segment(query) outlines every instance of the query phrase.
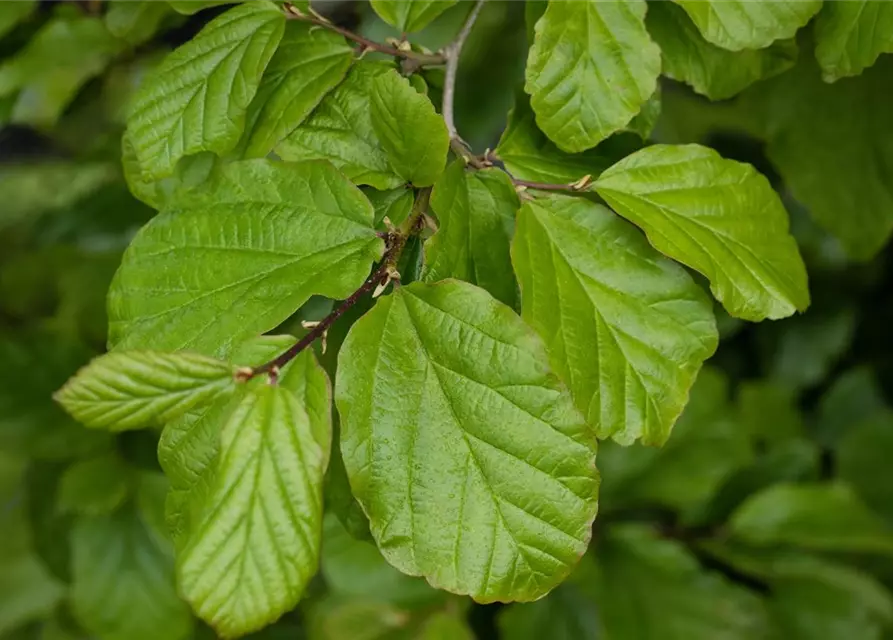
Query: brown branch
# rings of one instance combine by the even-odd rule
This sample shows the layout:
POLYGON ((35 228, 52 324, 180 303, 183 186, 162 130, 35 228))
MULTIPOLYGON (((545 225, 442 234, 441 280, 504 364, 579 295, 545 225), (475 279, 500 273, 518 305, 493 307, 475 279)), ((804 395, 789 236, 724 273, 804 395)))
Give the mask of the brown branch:
POLYGON ((520 180, 512 177, 512 181, 516 188, 541 190, 548 191, 566 191, 576 193, 588 190, 592 182, 591 177, 587 175, 577 182, 564 184, 558 183, 548 183, 533 181, 520 180))
POLYGON ((260 375, 269 374, 271 382, 275 382, 281 369, 308 347, 317 339, 322 337, 335 321, 367 294, 372 292, 392 279, 399 283, 399 276, 396 272, 396 265, 408 238, 420 232, 423 227, 430 197, 431 189, 427 188, 419 191, 411 213, 401 227, 386 234, 386 249, 380 264, 364 283, 297 342, 284 352, 271 360, 257 367, 246 367, 236 372, 237 379, 244 382, 260 375))
POLYGON ((416 67, 444 65, 446 58, 443 54, 425 54, 406 49, 393 47, 373 41, 332 23, 321 17, 304 13, 290 3, 285 3, 284 6, 287 19, 305 22, 324 28, 339 34, 348 39, 361 45, 364 50, 371 50, 405 60, 411 60, 416 67))

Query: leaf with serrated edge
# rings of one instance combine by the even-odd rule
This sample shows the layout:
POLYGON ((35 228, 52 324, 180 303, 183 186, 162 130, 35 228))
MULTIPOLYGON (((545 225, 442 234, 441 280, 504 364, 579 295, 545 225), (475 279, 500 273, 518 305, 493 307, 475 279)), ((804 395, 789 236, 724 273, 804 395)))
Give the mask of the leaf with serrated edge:
POLYGON ((713 150, 697 145, 654 145, 633 154, 604 172, 595 183, 595 189, 615 211, 643 229, 652 245, 661 252, 703 273, 711 281, 711 291, 731 315, 753 321, 784 318, 809 305, 806 270, 794 239, 788 232, 788 217, 782 203, 766 178, 749 165, 724 159, 713 150))
POLYGON ((210 22, 197 36, 168 56, 143 84, 134 99, 128 123, 131 144, 146 178, 161 178, 172 174, 179 158, 202 151, 212 151, 220 155, 232 151, 241 136, 247 110, 261 82, 261 77, 283 34, 285 16, 271 1, 259 0, 231 9, 210 22))
POLYGON ((372 85, 370 103, 373 128, 394 170, 401 178, 417 187, 432 186, 444 169, 450 142, 445 123, 435 110, 430 100, 416 91, 406 78, 399 75, 396 70, 391 69, 375 78, 372 85))
POLYGON ((695 91, 713 100, 727 99, 740 92, 755 82, 778 74, 792 67, 796 62, 799 48, 793 39, 775 42, 765 49, 730 52, 706 41, 683 10, 671 2, 658 2, 650 5, 646 21, 650 33, 662 50, 663 75, 690 85, 695 91))
POLYGON ((485 602, 538 599, 563 580, 586 550, 597 505, 598 474, 595 468, 596 440, 563 386, 550 371, 543 343, 510 309, 470 283, 448 280, 435 284, 413 283, 382 299, 352 327, 339 355, 336 401, 341 419, 343 457, 353 491, 369 517, 372 534, 386 560, 406 574, 424 576, 433 586, 485 602))
POLYGON ((190 193, 191 201, 177 201, 181 208, 164 212, 142 229, 126 252, 109 291, 109 342, 117 349, 146 348, 164 350, 186 349, 223 357, 239 342, 275 328, 313 295, 343 299, 363 283, 373 262, 382 256, 383 242, 373 230, 373 208, 360 191, 327 162, 287 163, 253 160, 226 165, 215 179, 190 193))
POLYGON ((383 190, 399 187, 403 182, 390 165, 388 158, 373 128, 370 103, 370 96, 375 79, 393 68, 388 62, 360 60, 353 66, 342 83, 326 96, 309 117, 274 149, 283 160, 300 160, 323 159, 330 161, 355 183, 367 185, 383 190))
POLYGON ((514 219, 520 203, 510 178, 501 170, 492 168, 475 171, 466 171, 463 160, 456 160, 436 183, 431 196, 431 208, 438 218, 438 231, 425 245, 425 264, 423 280, 433 282, 452 277, 478 285, 503 303, 513 307, 517 298, 517 287, 512 269, 509 247, 514 225, 514 219))
POLYGON ((769 1, 737 0, 673 0, 687 12, 706 40, 722 48, 734 51, 765 48, 778 39, 790 38, 818 12, 822 5, 822 0, 775 0, 769 1))
POLYGON ((248 110, 245 135, 247 139, 244 157, 264 157, 302 122, 319 103, 344 77, 353 59, 353 50, 341 36, 307 23, 292 21, 286 25, 285 33, 263 76, 259 89, 248 110))
POLYGON ((208 403, 234 385, 233 370, 227 363, 197 354, 189 353, 169 353, 150 351, 120 351, 100 355, 83 368, 53 396, 71 415, 88 427, 118 431, 140 428, 168 421, 198 405, 208 403))
POLYGON ((421 30, 446 10, 455 5, 458 0, 371 0, 370 4, 379 17, 402 33, 413 33, 421 30))
POLYGON ((322 521, 322 491, 326 453, 314 434, 310 419, 293 392, 279 385, 258 385, 247 390, 243 399, 227 418, 220 435, 220 453, 204 516, 178 559, 178 580, 184 595, 198 614, 224 637, 236 637, 264 627, 295 606, 310 579, 317 571, 322 521))
POLYGON ((536 22, 534 43, 528 56, 525 90, 531 97, 531 103, 539 127, 561 149, 568 152, 578 152, 591 148, 612 134, 624 128, 638 113, 655 91, 660 70, 660 49, 651 41, 644 24, 646 5, 645 0, 627 0, 623 2, 604 2, 596 0, 550 2, 544 15, 536 22))
POLYGON ((825 81, 834 81, 842 77, 856 75, 873 65, 881 53, 893 53, 893 4, 885 0, 851 0, 847 2, 825 2, 815 24, 815 55, 823 71, 825 81))
POLYGON ((540 333, 549 349, 551 363, 573 393, 576 403, 601 438, 611 437, 626 445, 639 438, 646 444, 663 444, 686 403, 691 386, 704 360, 714 352, 718 341, 711 301, 685 270, 650 247, 637 229, 604 207, 579 198, 556 195, 526 203, 519 213, 512 255, 522 294, 522 317, 540 333))

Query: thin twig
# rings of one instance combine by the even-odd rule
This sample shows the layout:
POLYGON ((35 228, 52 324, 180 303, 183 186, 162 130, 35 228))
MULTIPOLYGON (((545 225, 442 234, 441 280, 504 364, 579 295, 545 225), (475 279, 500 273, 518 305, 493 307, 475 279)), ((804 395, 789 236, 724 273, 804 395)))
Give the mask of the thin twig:
POLYGON ((446 60, 445 77, 443 90, 442 113, 451 140, 455 139, 461 141, 454 122, 454 101, 457 72, 462 49, 480 12, 485 0, 478 0, 469 14, 462 28, 454 40, 444 50, 444 56, 446 60))
POLYGON ((549 183, 521 180, 512 178, 512 181, 515 186, 524 189, 531 189, 549 191, 565 191, 577 193, 587 190, 592 180, 587 177, 575 183, 569 183, 565 184, 557 183, 549 183))
POLYGON ((373 41, 332 23, 321 17, 305 13, 290 3, 284 3, 286 18, 309 23, 329 30, 339 34, 348 39, 361 45, 364 50, 371 50, 405 60, 412 60, 416 66, 430 66, 443 65, 446 61, 445 55, 420 53, 409 49, 396 48, 373 41))
POLYGON ((427 212, 431 189, 427 188, 419 191, 411 213, 399 229, 389 232, 386 236, 386 250, 380 264, 364 283, 304 336, 288 349, 273 359, 257 367, 240 369, 237 373, 237 378, 243 382, 264 374, 269 374, 271 382, 276 380, 281 369, 319 338, 323 336, 335 321, 367 294, 373 292, 380 286, 385 286, 390 279, 399 280, 399 274, 396 274, 396 265, 408 238, 420 232, 427 212))

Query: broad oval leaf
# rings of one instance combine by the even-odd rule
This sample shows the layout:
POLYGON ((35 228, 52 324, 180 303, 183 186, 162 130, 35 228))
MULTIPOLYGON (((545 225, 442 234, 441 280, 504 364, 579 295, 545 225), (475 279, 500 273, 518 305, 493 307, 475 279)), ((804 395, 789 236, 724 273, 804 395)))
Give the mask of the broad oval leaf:
POLYGON ((284 35, 262 78, 258 91, 248 110, 244 158, 264 157, 302 122, 329 92, 342 81, 353 59, 353 50, 339 34, 302 22, 292 21, 287 24, 284 35))
POLYGON ((858 75, 866 68, 872 66, 882 53, 893 53, 893 3, 874 0, 851 0, 847 2, 825 2, 815 24, 816 57, 822 69, 824 80, 831 82, 846 76, 858 75))
POLYGON ((664 75, 690 85, 695 91, 713 100, 720 100, 730 98, 759 80, 776 75, 794 66, 798 55, 798 47, 793 39, 776 42, 763 49, 734 52, 728 51, 706 41, 683 10, 670 1, 650 3, 646 23, 652 36, 661 48, 664 75))
POLYGON ((531 103, 539 128, 561 149, 568 152, 578 152, 591 148, 612 134, 625 128, 655 92, 660 71, 660 50, 650 39, 644 23, 646 4, 644 0, 627 0, 623 2, 603 2, 599 0, 564 1, 551 1, 542 18, 536 22, 534 42, 528 57, 525 90, 531 97, 531 103))
POLYGON ((247 110, 261 82, 261 77, 283 34, 285 16, 272 2, 258 0, 234 8, 213 20, 194 38, 168 56, 143 84, 134 99, 128 123, 128 129, 135 154, 146 178, 161 178, 172 174, 179 158, 202 151, 211 151, 220 155, 232 151, 241 137, 247 110))
POLYGON ((339 354, 336 401, 341 419, 341 447, 352 490, 370 519, 371 532, 387 561, 405 573, 424 576, 434 587, 472 596, 478 602, 536 600, 558 584, 570 571, 587 547, 597 506, 598 475, 595 466, 596 439, 574 407, 568 393, 550 371, 543 343, 512 311, 472 284, 448 280, 433 285, 416 282, 385 298, 353 326, 339 354))
POLYGON ((373 128, 396 174, 416 187, 431 186, 444 170, 450 142, 445 123, 441 116, 437 114, 431 101, 412 87, 407 79, 399 75, 396 70, 391 69, 375 78, 372 84, 370 104, 373 128))
POLYGON ((595 189, 613 209, 643 229, 656 249, 704 274, 711 281, 711 291, 731 315, 753 321, 782 318, 806 308, 809 303, 806 270, 793 237, 789 234, 787 214, 779 198, 766 179, 751 166, 722 158, 713 150, 697 145, 654 145, 633 154, 604 172, 595 183, 595 189))
POLYGON ((393 169, 374 129, 371 111, 371 96, 375 80, 393 68, 389 62, 360 60, 352 67, 343 82, 324 98, 310 116, 275 149, 277 155, 286 160, 324 159, 329 161, 356 183, 367 185, 383 190, 399 187, 404 182, 393 169))
POLYGON ((759 49, 769 45, 776 40, 790 38, 818 12, 822 5, 822 0, 776 0, 768 1, 740 0, 673 0, 687 12, 706 40, 722 48, 734 51, 745 49, 759 49))
POLYGON ((313 294, 343 299, 363 283, 373 262, 381 256, 384 245, 373 229, 373 208, 361 192, 327 162, 290 164, 256 160, 232 163, 176 210, 165 211, 141 230, 127 250, 109 292, 109 342, 118 349, 145 348, 169 350, 187 349, 222 356, 247 338, 271 330, 285 320, 313 294))
POLYGON ((515 215, 520 203, 510 178, 500 169, 492 168, 466 172, 464 161, 458 159, 446 171, 433 189, 430 205, 438 220, 438 232, 425 243, 425 266, 422 279, 431 282, 453 277, 480 286, 501 302, 514 307, 517 297, 517 287, 514 276, 509 251, 515 215))
POLYGON ((197 613, 225 637, 236 637, 262 628, 296 605, 310 579, 317 571, 322 522, 322 491, 328 444, 319 441, 306 411, 292 391, 281 386, 264 384, 251 386, 226 420, 220 433, 220 453, 201 522, 178 557, 178 581, 185 596, 197 613))
POLYGON ((208 403, 234 385, 232 366, 219 360, 192 353, 169 353, 150 351, 117 351, 97 357, 67 382, 54 397, 70 414, 86 426, 117 431, 146 427, 173 419, 198 405, 208 403))
POLYGON ((184 640, 192 635, 193 619, 186 604, 178 597, 174 580, 174 562, 165 542, 161 541, 133 505, 128 505, 114 514, 79 518, 71 533, 72 557, 72 582, 70 596, 74 615, 87 632, 108 640, 184 640))
POLYGON ((375 12, 386 22, 393 26, 401 33, 411 33, 419 31, 445 11, 456 4, 459 0, 371 0, 370 4, 375 12))
POLYGON ((526 203, 520 210, 512 254, 522 293, 522 318, 538 331, 549 349, 551 364, 569 387, 579 408, 601 438, 611 437, 626 445, 639 438, 646 444, 663 444, 687 401, 689 390, 704 360, 714 352, 718 341, 711 301, 684 269, 651 248, 637 229, 602 206, 571 196, 553 196, 526 203))

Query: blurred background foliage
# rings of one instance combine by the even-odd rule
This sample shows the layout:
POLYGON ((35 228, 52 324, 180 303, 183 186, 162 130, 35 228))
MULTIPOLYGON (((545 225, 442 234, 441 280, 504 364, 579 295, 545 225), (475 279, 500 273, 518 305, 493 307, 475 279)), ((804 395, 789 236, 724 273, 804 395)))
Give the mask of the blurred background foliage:
MULTIPOLYGON (((893 389, 893 271, 885 245, 893 217, 893 127, 890 113, 893 61, 884 56, 862 76, 825 85, 819 77, 807 36, 796 51, 779 52, 785 72, 755 84, 733 99, 711 102, 672 80, 663 83, 654 141, 707 143, 727 157, 749 162, 768 175, 783 197, 809 270, 813 304, 806 313, 784 321, 747 324, 718 313, 723 337, 720 349, 696 382, 689 405, 664 449, 602 445, 598 458, 604 485, 591 549, 569 581, 536 604, 482 606, 438 591, 389 567, 374 547, 334 465, 327 499, 334 512, 326 518, 321 574, 300 608, 255 637, 266 639, 466 639, 736 640, 757 638, 869 640, 893 637, 893 412, 888 405, 893 389)), ((120 142, 128 100, 152 65, 221 11, 220 2, 0 2, 0 638, 22 640, 213 638, 175 595, 171 550, 162 524, 165 483, 154 457, 158 433, 146 431, 112 435, 85 430, 54 405, 49 396, 76 369, 105 348, 105 292, 128 239, 155 212, 130 195, 120 167, 120 142)), ((496 146, 522 80, 528 37, 524 3, 488 2, 464 50, 457 92, 457 122, 477 152, 496 146)), ((375 40, 398 36, 362 2, 315 2, 317 10, 375 40)), ((459 2, 413 40, 433 50, 451 41, 470 7, 459 2)), ((348 325, 335 326, 324 361, 332 372, 337 345, 348 325)), ((327 301, 313 300, 299 315, 309 318, 325 313, 327 301)), ((526 140, 542 157, 558 151, 543 139, 526 140)), ((595 174, 600 158, 583 153, 579 165, 595 174)), ((437 93, 443 72, 425 71, 430 91, 437 93)), ((521 100, 514 118, 525 117, 521 100)))

